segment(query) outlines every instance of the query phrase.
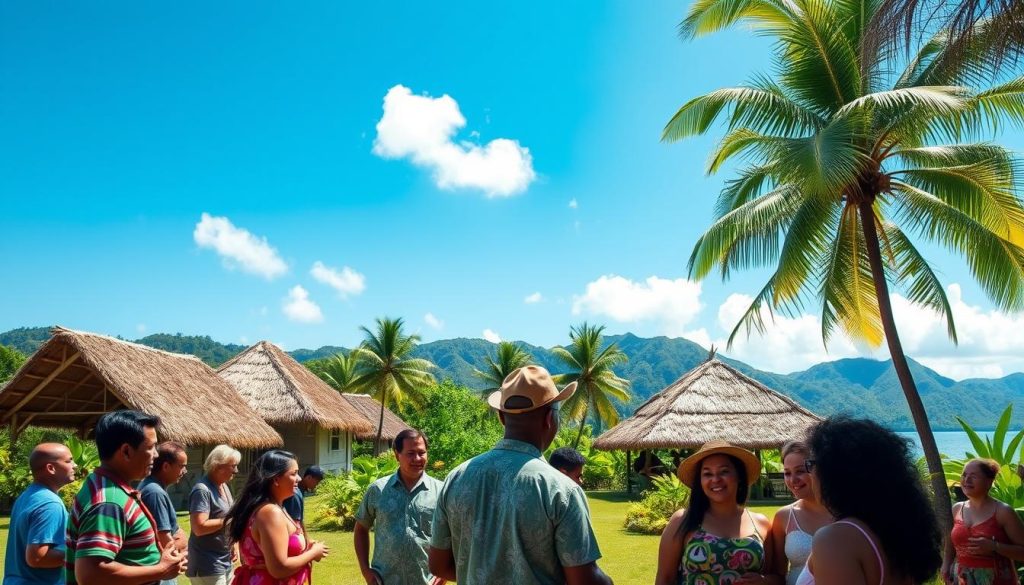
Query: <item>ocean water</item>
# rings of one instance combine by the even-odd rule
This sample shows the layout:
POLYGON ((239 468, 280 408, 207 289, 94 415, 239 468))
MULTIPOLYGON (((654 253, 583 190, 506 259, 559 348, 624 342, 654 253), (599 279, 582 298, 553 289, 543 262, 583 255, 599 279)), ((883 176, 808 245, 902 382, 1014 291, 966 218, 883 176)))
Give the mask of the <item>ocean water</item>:
MULTIPOLYGON (((967 434, 961 431, 938 431, 934 433, 936 442, 940 453, 955 458, 963 458, 967 451, 973 452, 974 450, 967 434)), ((918 456, 923 454, 920 448, 920 442, 916 432, 900 432, 897 434, 911 439, 916 446, 916 452, 918 456)), ((993 433, 989 432, 980 432, 979 435, 983 437, 991 437, 993 433)), ((1007 434, 1007 440, 1013 437, 1017 430, 1007 434)))

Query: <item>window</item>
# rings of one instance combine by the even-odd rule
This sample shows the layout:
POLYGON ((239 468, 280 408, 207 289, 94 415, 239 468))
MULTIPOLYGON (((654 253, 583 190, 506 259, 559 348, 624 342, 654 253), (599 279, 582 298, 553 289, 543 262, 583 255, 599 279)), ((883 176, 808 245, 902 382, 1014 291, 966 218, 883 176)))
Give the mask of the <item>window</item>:
POLYGON ((331 430, 329 435, 328 446, 328 452, 338 452, 342 450, 343 446, 343 442, 341 432, 337 430, 331 430))

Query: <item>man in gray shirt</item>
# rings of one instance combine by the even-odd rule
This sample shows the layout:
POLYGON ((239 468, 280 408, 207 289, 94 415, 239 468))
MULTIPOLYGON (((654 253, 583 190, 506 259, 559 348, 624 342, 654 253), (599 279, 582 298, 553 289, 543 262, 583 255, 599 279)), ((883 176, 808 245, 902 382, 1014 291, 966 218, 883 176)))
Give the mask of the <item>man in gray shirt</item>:
POLYGON ((439 493, 433 518, 428 567, 433 575, 465 585, 611 585, 612 581, 598 567, 596 562, 601 556, 591 524, 586 498, 582 488, 543 460, 541 454, 552 442, 558 430, 558 405, 574 393, 577 383, 571 383, 560 393, 546 370, 538 366, 526 366, 513 371, 487 402, 496 409, 505 428, 504 438, 493 449, 458 466, 449 474, 439 493))
MULTIPOLYGON (((172 543, 184 555, 187 548, 187 540, 183 531, 178 525, 175 508, 166 490, 167 487, 178 482, 185 474, 187 462, 187 454, 183 445, 172 441, 166 441, 157 445, 157 456, 154 460, 151 474, 139 484, 140 497, 153 516, 156 525, 158 545, 162 550, 172 543)), ((177 579, 162 580, 160 585, 176 585, 177 579)))

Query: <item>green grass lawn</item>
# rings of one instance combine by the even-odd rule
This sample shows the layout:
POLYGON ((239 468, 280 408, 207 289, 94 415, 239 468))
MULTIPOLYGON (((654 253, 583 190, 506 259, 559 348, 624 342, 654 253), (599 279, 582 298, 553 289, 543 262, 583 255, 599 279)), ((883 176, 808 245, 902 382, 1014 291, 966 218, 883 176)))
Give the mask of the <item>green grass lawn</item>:
MULTIPOLYGON (((630 534, 621 528, 629 502, 623 493, 607 492, 590 492, 589 497, 593 523, 603 555, 598 564, 618 583, 627 585, 652 583, 656 572, 657 550, 659 537, 630 534)), ((330 555, 314 567, 314 582, 320 585, 359 585, 363 583, 354 557, 352 532, 312 532, 312 538, 324 541, 330 548, 330 555)), ((0 518, 0 565, 4 560, 9 523, 9 518, 0 518)), ((772 516, 778 505, 766 506, 753 506, 752 510, 772 516)), ((317 497, 307 499, 307 509, 315 508, 317 497)), ((178 520, 188 532, 188 517, 182 516, 178 520)), ((181 578, 178 583, 186 585, 187 579, 181 578)))

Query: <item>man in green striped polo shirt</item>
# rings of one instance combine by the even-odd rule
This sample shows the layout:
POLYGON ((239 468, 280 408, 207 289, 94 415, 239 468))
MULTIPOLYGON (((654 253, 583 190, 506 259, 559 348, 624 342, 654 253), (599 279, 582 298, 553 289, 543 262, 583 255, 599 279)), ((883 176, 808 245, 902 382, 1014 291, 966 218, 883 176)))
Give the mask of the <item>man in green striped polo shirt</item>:
POLYGON ((95 435, 101 466, 87 477, 73 504, 68 524, 65 572, 67 585, 144 585, 164 579, 172 579, 185 569, 186 557, 172 545, 161 551, 157 544, 155 525, 151 514, 142 502, 139 492, 128 483, 143 479, 149 474, 156 453, 158 417, 132 410, 121 410, 104 414, 96 424, 95 435))

